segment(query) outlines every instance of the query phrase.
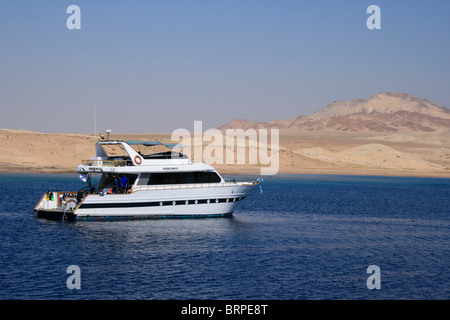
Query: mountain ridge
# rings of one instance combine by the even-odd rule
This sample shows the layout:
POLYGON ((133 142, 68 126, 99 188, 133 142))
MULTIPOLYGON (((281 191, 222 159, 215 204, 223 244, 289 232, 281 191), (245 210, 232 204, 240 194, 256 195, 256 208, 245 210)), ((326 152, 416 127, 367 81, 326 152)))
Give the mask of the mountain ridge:
POLYGON ((360 98, 349 100, 335 101, 310 115, 301 115, 293 119, 275 120, 264 122, 237 118, 220 127, 219 130, 240 128, 245 129, 279 128, 283 130, 310 131, 373 132, 398 132, 405 131, 428 132, 450 129, 450 109, 436 103, 405 93, 383 92, 369 98, 360 98))

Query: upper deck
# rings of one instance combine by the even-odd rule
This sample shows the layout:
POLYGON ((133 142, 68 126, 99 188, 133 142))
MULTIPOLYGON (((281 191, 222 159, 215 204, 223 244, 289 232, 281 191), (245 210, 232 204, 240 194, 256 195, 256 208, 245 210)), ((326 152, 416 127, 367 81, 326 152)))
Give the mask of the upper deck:
POLYGON ((88 160, 82 160, 82 164, 77 167, 77 172, 81 173, 96 172, 121 172, 125 173, 148 172, 189 171, 212 171, 214 168, 203 163, 192 163, 188 157, 173 149, 181 148, 181 144, 167 144, 157 141, 133 141, 111 140, 97 142, 95 147, 96 151, 96 157, 93 157, 88 160))

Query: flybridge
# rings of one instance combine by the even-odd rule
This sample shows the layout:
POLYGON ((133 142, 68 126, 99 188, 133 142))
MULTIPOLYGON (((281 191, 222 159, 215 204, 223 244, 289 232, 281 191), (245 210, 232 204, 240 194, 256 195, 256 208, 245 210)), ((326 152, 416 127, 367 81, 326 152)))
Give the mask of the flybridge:
POLYGON ((191 164, 190 160, 183 154, 173 149, 181 148, 182 144, 170 143, 163 143, 159 141, 113 140, 105 140, 96 143, 96 156, 87 160, 83 160, 81 165, 77 168, 77 172, 81 172, 116 171, 120 168, 131 170, 138 167, 152 166, 183 165, 191 164), (104 146, 116 145, 122 148, 124 152, 122 155, 110 155, 104 146), (147 152, 132 147, 137 145, 147 147, 156 147, 161 146, 164 150, 157 152, 147 152))
POLYGON ((140 141, 114 140, 100 141, 96 146, 96 151, 97 157, 108 157, 108 156, 101 146, 104 145, 121 145, 131 158, 137 158, 136 164, 140 165, 142 163, 142 159, 173 159, 186 158, 186 156, 174 150, 175 149, 180 149, 183 145, 179 143, 163 143, 159 141, 140 141), (151 147, 156 147, 161 146, 166 148, 165 151, 154 152, 146 153, 140 149, 136 150, 131 146, 137 146, 151 147), (101 147, 97 148, 97 145, 101 147), (137 153, 138 155, 134 154, 137 153))

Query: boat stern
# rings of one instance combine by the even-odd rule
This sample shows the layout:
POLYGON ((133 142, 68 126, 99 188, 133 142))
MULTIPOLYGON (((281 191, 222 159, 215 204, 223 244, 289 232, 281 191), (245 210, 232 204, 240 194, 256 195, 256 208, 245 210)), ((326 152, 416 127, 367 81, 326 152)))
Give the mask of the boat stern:
POLYGON ((75 213, 78 206, 81 203, 83 194, 80 195, 78 192, 47 192, 42 196, 40 200, 35 207, 34 210, 37 218, 43 218, 51 220, 63 220, 74 221, 76 217, 75 213))

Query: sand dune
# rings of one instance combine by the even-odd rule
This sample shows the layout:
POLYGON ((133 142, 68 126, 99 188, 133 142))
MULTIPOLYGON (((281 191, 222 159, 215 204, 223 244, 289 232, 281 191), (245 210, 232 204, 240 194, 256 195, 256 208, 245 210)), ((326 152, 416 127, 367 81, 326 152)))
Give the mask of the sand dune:
MULTIPOLYGON (((394 134, 393 136, 376 134, 372 135, 362 134, 335 134, 329 135, 316 133, 309 135, 280 135, 280 148, 276 151, 279 156, 279 173, 323 173, 434 176, 450 177, 450 150, 446 135, 438 136, 434 133, 415 135, 406 135, 394 134)), ((20 130, 12 130, 0 129, 0 171, 74 172, 77 165, 95 155, 94 140, 92 135, 57 133, 43 133, 20 130)), ((236 140, 234 150, 236 155, 245 152, 246 163, 242 164, 211 164, 222 173, 247 173, 258 174, 264 165, 249 163, 249 151, 260 147, 254 140, 245 144, 236 140)), ((155 140, 170 142, 170 134, 155 134, 125 135, 115 134, 112 139, 155 140)), ((209 141, 203 143, 202 149, 208 148, 209 141)), ((211 143, 209 148, 222 145, 211 143)), ((227 149, 223 146, 222 153, 226 153, 227 149)), ((228 138, 224 138, 224 142, 230 142, 228 138)), ((268 152, 273 152, 268 145, 268 152)), ((109 150, 116 153, 120 150, 109 150)))
POLYGON ((450 130, 441 130, 438 131, 427 133, 409 132, 411 133, 394 133, 381 135, 374 135, 367 137, 360 137, 361 140, 368 140, 366 139, 391 142, 408 143, 420 143, 437 146, 444 145, 450 146, 450 130))
POLYGON ((7 171, 13 170, 17 171, 67 171, 74 170, 76 165, 83 159, 88 159, 95 154, 94 139, 91 135, 71 134, 60 134, 54 133, 50 134, 20 130, 10 130, 0 129, 0 170, 7 171))
POLYGON ((332 153, 328 153, 328 157, 334 155, 335 159, 341 163, 353 164, 368 168, 392 169, 403 170, 441 170, 445 169, 441 166, 404 153, 387 146, 380 144, 366 144, 363 145, 347 149, 334 154, 332 153))

